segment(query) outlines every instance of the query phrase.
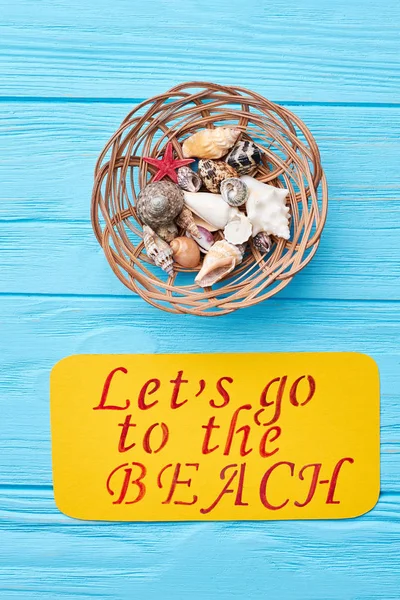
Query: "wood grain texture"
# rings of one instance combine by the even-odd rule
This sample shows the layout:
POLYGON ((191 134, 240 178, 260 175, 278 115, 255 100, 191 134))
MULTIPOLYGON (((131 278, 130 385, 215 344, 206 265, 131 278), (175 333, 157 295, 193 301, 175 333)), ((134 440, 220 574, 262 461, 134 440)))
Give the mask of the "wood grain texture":
POLYGON ((398 600, 400 585, 400 369, 400 282, 400 178, 398 166, 400 138, 398 3, 393 0, 312 0, 253 3, 203 0, 134 2, 23 0, 12 3, 0 0, 0 403, 0 600, 72 599, 157 600, 398 600), (371 513, 355 520, 328 522, 102 524, 71 520, 57 511, 52 496, 48 385, 50 368, 63 356, 83 352, 160 352, 255 351, 353 351, 369 353, 378 363, 381 376, 382 495, 371 513), (91 232, 88 213, 93 170, 98 153, 135 102, 193 77, 248 87, 290 107, 307 123, 319 143, 330 189, 330 209, 320 248, 314 260, 279 296, 261 305, 215 320, 160 313, 129 293, 112 274, 91 232))
POLYGON ((23 0, 13 3, 3 1, 0 35, 0 70, 2 74, 2 96, 145 98, 164 91, 174 84, 195 78, 250 87, 276 100, 335 102, 399 102, 399 81, 396 76, 399 63, 398 42, 399 2, 388 0, 378 3, 374 0, 319 0, 304 0, 300 3, 277 0, 266 3, 186 0, 184 5, 178 1, 131 2, 127 0, 115 0, 110 8, 108 0, 57 2, 45 0, 38 5, 34 0, 23 0))

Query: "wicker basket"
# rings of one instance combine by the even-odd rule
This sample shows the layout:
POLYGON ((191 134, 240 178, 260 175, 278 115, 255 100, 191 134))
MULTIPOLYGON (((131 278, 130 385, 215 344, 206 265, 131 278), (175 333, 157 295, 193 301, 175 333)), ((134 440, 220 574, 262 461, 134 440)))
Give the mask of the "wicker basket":
POLYGON ((311 133, 301 120, 288 110, 271 102, 249 90, 201 82, 192 82, 180 85, 142 103, 127 116, 105 147, 96 165, 91 212, 94 231, 114 272, 125 285, 155 307, 171 312, 210 316, 225 314, 256 304, 272 296, 284 288, 291 280, 313 257, 317 249, 327 213, 327 184, 321 165, 318 147, 311 133), (241 264, 224 279, 212 288, 201 289, 194 282, 195 273, 178 266, 171 277, 152 264, 144 250, 141 225, 136 216, 135 203, 139 191, 153 176, 155 169, 142 160, 142 156, 160 157, 168 140, 173 143, 176 153, 182 158, 180 147, 186 137, 200 129, 223 125, 239 127, 243 130, 242 138, 250 137, 263 147, 264 153, 256 178, 266 183, 288 189, 291 218, 291 236, 289 241, 275 239, 273 249, 264 256, 250 243, 241 264))

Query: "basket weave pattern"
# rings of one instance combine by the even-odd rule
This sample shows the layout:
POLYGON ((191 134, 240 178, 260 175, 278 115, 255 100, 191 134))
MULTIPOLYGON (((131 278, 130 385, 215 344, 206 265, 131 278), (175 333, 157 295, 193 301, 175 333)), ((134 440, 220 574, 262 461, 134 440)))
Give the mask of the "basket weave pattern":
POLYGON ((170 312, 211 316, 223 314, 261 302, 283 289, 300 270, 309 262, 316 252, 327 214, 327 186, 316 142, 305 124, 290 111, 249 90, 200 82, 191 82, 174 87, 164 94, 146 100, 127 116, 103 150, 96 165, 91 212, 94 231, 114 272, 127 287, 154 306, 170 312), (221 125, 238 127, 243 130, 242 139, 252 139, 263 149, 263 160, 255 176, 260 181, 289 190, 288 201, 291 217, 291 236, 289 241, 275 239, 273 249, 266 255, 262 255, 250 242, 241 264, 217 285, 203 290, 194 283, 195 271, 177 266, 171 277, 152 264, 146 254, 142 240, 142 225, 136 215, 135 204, 138 193, 151 179, 155 172, 154 168, 142 160, 143 156, 161 157, 169 140, 173 144, 175 154, 182 159, 181 146, 185 138, 199 130, 221 125))

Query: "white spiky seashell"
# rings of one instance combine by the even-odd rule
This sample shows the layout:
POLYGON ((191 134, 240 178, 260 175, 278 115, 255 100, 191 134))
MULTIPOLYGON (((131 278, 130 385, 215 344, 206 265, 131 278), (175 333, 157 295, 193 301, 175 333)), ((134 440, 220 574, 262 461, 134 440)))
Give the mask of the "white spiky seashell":
POLYGON ((225 240, 220 240, 213 245, 205 256, 202 267, 196 277, 195 282, 201 287, 209 287, 219 281, 233 270, 242 260, 243 254, 235 245, 231 244, 225 240))
POLYGON ((184 202, 192 212, 216 229, 223 229, 232 218, 239 213, 238 209, 229 205, 223 200, 221 195, 205 192, 199 192, 195 193, 184 191, 184 202))
POLYGON ((289 221, 289 209, 286 205, 285 200, 289 190, 274 187, 263 183, 252 177, 245 175, 240 178, 247 186, 249 190, 249 196, 246 205, 246 210, 253 227, 252 236, 256 236, 259 232, 263 232, 288 240, 290 236, 289 221))
POLYGON ((213 129, 205 129, 197 132, 186 139, 182 146, 182 152, 184 157, 192 157, 208 159, 217 159, 222 157, 230 150, 237 140, 241 133, 241 129, 229 127, 217 127, 213 129))

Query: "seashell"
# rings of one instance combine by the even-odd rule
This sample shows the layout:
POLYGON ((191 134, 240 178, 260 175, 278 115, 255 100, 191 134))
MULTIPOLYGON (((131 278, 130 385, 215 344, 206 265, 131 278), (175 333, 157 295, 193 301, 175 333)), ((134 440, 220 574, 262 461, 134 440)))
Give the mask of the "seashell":
POLYGON ((202 183, 201 179, 197 173, 187 166, 181 166, 177 171, 177 180, 178 184, 183 190, 191 192, 197 192, 201 187, 202 183))
POLYGON ((172 258, 173 252, 170 246, 162 239, 148 226, 144 224, 143 231, 143 240, 147 253, 147 254, 152 261, 170 275, 173 275, 173 260, 172 258))
POLYGON ((253 239, 253 243, 255 247, 259 252, 263 254, 267 253, 271 250, 272 244, 272 240, 270 236, 266 233, 262 231, 257 234, 253 239))
POLYGON ((236 170, 239 174, 244 175, 256 168, 261 161, 261 151, 252 141, 242 140, 237 142, 226 158, 226 162, 236 170))
POLYGON ((249 196, 246 205, 246 210, 253 227, 253 237, 262 232, 288 240, 290 236, 289 221, 289 209, 284 202, 289 190, 274 187, 263 183, 247 175, 240 178, 249 187, 249 196))
POLYGON ((178 228, 174 222, 171 222, 170 224, 164 225, 160 227, 154 228, 156 234, 160 237, 165 241, 169 243, 170 242, 176 237, 178 236, 179 232, 178 233, 178 228))
POLYGON ((191 211, 185 206, 184 206, 181 212, 176 219, 176 224, 184 230, 189 232, 192 236, 197 238, 200 236, 199 231, 195 222, 191 211))
POLYGON ((218 227, 211 225, 194 213, 193 212, 193 217, 196 225, 201 227, 209 231, 210 232, 214 232, 218 230, 218 227))
POLYGON ((221 183, 220 190, 222 198, 226 202, 231 206, 239 206, 244 204, 247 200, 249 193, 249 191, 245 183, 240 179, 236 177, 232 177, 226 179, 221 183))
POLYGON ((238 173, 231 167, 223 161, 216 161, 209 159, 200 159, 198 165, 198 172, 206 188, 213 193, 219 193, 221 183, 224 179, 238 177, 238 173))
POLYGON ((138 196, 136 204, 137 213, 140 219, 151 228, 156 229, 162 226, 170 224, 178 216, 182 209, 184 204, 183 192, 177 184, 167 180, 164 180, 150 183, 141 190, 138 196))
POLYGON ((237 208, 229 206, 228 204, 223 201, 221 195, 204 192, 193 193, 189 192, 184 192, 184 199, 185 203, 190 209, 195 214, 215 228, 215 230, 224 228, 227 223, 231 220, 233 216, 239 212, 237 208))
MULTIPOLYGON (((206 253, 211 247, 214 243, 214 237, 212 233, 207 229, 199 225, 197 226, 199 233, 199 237, 194 240, 199 246, 201 252, 206 253)), ((192 237, 190 232, 186 231, 186 235, 189 237, 192 237)))
POLYGON ((228 151, 235 143, 241 133, 241 129, 229 127, 217 127, 213 129, 205 129, 197 132, 186 139, 182 146, 182 152, 184 157, 191 157, 217 159, 225 155, 228 151))
POLYGON ((246 242, 250 237, 252 233, 252 226, 251 222, 247 216, 243 213, 237 212, 239 213, 233 216, 233 217, 224 228, 224 236, 227 241, 235 245, 242 244, 246 242))
POLYGON ((184 267, 190 268, 194 268, 199 264, 200 260, 200 251, 199 247, 195 241, 191 238, 185 237, 176 237, 171 243, 171 248, 173 252, 173 257, 175 262, 184 267))
POLYGON ((231 244, 225 240, 220 240, 213 245, 205 256, 202 267, 196 277, 195 282, 202 288, 211 286, 228 274, 242 261, 242 252, 235 245, 231 244))

